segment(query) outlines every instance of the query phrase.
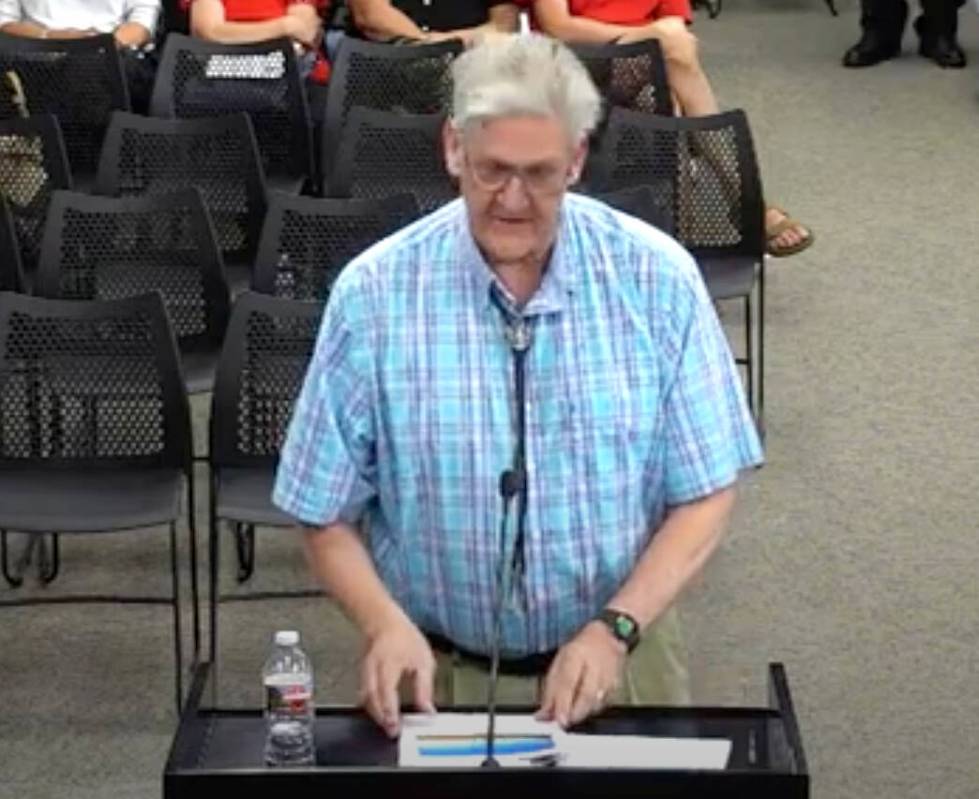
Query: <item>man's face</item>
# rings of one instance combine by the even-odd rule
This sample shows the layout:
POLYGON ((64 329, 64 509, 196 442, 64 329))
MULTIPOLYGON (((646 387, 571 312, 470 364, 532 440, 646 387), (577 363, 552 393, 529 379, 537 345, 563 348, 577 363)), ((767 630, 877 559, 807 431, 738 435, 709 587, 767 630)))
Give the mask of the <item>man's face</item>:
POLYGON ((562 196, 569 185, 577 180, 586 152, 585 143, 571 143, 563 125, 554 117, 526 115, 494 119, 470 125, 459 131, 447 123, 444 133, 445 152, 448 171, 459 180, 461 193, 466 203, 473 236, 491 265, 543 259, 553 243, 562 196))

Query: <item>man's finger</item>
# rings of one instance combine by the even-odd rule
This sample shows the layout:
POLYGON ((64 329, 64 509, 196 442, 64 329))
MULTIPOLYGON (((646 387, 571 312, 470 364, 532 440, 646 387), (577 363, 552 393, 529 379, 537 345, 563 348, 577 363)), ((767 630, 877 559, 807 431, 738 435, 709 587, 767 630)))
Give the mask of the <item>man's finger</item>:
POLYGON ((377 690, 377 664, 371 657, 365 657, 362 663, 361 672, 361 699, 366 711, 379 726, 384 727, 384 721, 377 690))
POLYGON ((568 727, 571 722, 571 714, 573 702, 584 672, 584 661, 577 658, 566 658, 559 671, 554 700, 553 717, 561 727, 568 727))
POLYGON ((377 692, 381 714, 383 719, 382 724, 389 736, 394 737, 399 731, 399 710, 398 687, 403 670, 399 663, 388 661, 378 663, 377 674, 377 692))
POLYGON ((552 662, 544 679, 541 695, 541 700, 539 709, 535 715, 537 719, 545 721, 553 720, 554 716, 554 707, 558 677, 558 672, 560 668, 561 657, 560 653, 552 662))
POLYGON ((595 710, 599 703, 599 687, 596 673, 586 665, 583 668, 581 678, 576 688, 571 708, 569 721, 570 725, 574 725, 585 719, 595 710))
POLYGON ((433 700, 434 678, 435 677, 434 668, 427 664, 416 669, 414 673, 414 699, 416 708, 421 711, 427 713, 435 713, 436 711, 433 700))

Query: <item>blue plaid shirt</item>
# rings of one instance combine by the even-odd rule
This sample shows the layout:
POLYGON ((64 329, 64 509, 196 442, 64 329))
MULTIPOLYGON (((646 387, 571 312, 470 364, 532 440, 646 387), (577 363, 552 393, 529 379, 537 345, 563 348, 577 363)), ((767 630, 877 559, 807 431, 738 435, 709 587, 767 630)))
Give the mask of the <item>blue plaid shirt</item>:
POLYGON ((347 267, 336 282, 281 457, 273 499, 280 508, 308 525, 368 520, 369 548, 380 576, 396 600, 422 629, 443 635, 468 650, 487 653, 490 647, 502 501, 498 493, 499 474, 511 465, 514 447, 513 356, 504 335, 504 318, 494 294, 531 325, 534 340, 526 358, 528 503, 523 582, 504 607, 502 647, 505 655, 516 656, 558 648, 599 611, 630 574, 670 506, 702 498, 734 483, 740 470, 760 464, 763 456, 727 343, 692 257, 669 237, 594 200, 569 193, 563 202, 556 242, 540 288, 519 312, 473 242, 462 200, 451 203, 369 249, 347 267))

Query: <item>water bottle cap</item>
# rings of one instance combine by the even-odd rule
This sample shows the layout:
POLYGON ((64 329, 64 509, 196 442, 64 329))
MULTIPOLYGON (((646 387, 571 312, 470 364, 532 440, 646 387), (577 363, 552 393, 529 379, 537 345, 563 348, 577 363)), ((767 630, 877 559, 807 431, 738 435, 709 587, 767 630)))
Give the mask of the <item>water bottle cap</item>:
POLYGON ((283 630, 275 633, 274 641, 277 646, 296 646, 299 642, 299 632, 292 630, 283 630))

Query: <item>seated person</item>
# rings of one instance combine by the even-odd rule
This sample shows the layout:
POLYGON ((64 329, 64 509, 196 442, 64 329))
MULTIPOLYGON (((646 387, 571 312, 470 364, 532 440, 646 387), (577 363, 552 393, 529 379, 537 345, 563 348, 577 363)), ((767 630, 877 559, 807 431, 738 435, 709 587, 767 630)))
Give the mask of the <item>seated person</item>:
POLYGON ((509 33, 518 30, 519 12, 516 5, 506 0, 447 0, 443 2, 428 0, 348 0, 354 28, 352 32, 374 40, 385 41, 404 39, 433 42, 456 38, 470 46, 477 36, 486 33, 509 33))
POLYGON ((160 11, 160 0, 104 0, 96 4, 83 0, 0 0, 0 31, 10 35, 43 39, 65 39, 80 38, 105 33, 112 33, 123 55, 123 65, 129 85, 133 110, 144 113, 147 109, 156 63, 146 58, 145 47, 151 43, 160 11))
MULTIPOLYGON (((689 0, 533 0, 533 12, 536 26, 545 33, 569 43, 628 43, 650 38, 659 39, 666 64, 670 86, 681 112, 688 116, 703 116, 719 113, 719 107, 710 84, 699 60, 696 37, 687 29, 692 17, 689 0)), ((767 206, 765 220, 767 251, 775 257, 797 254, 813 242, 813 233, 776 206, 767 206)))
POLYGON ((312 82, 322 84, 328 81, 330 67, 322 51, 323 23, 320 12, 329 6, 329 0, 183 0, 183 4, 190 9, 190 30, 192 35, 211 41, 230 44, 243 44, 285 37, 292 39, 300 56, 300 72, 312 82))

